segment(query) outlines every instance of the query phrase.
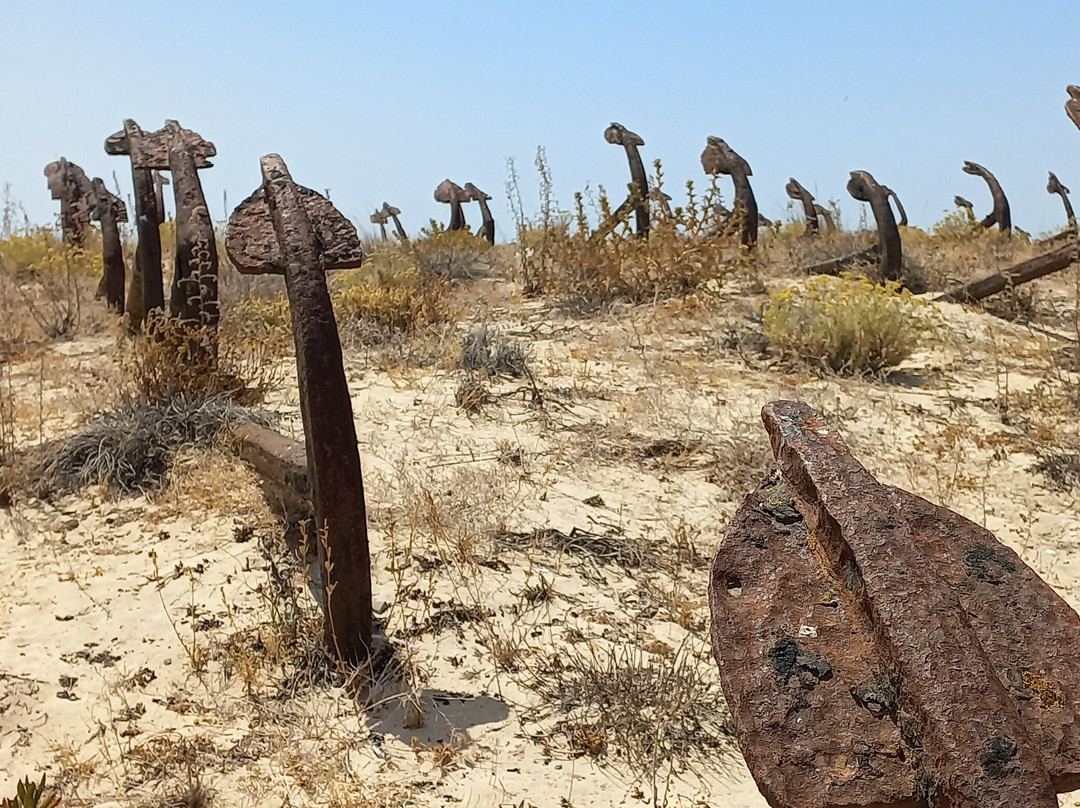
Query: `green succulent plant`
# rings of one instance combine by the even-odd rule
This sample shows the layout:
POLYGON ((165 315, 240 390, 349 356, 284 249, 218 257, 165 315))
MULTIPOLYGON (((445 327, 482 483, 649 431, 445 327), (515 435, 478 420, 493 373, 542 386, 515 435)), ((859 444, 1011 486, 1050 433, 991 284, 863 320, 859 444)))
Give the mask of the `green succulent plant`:
POLYGON ((45 787, 45 775, 43 775, 40 782, 35 784, 28 778, 18 784, 15 799, 3 798, 0 802, 0 808, 55 808, 61 804, 61 798, 55 792, 45 787))

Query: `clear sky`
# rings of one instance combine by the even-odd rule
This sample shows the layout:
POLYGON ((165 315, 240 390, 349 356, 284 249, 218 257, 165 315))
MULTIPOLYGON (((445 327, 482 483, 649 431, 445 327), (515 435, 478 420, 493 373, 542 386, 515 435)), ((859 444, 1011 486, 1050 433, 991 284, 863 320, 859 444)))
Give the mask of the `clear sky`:
POLYGON ((671 194, 689 177, 705 185, 699 159, 707 134, 722 137, 750 162, 760 209, 772 219, 786 214, 785 181, 792 175, 824 201, 837 198, 850 225, 861 208, 844 191, 849 170, 866 170, 900 194, 913 224, 928 226, 940 218, 956 193, 973 200, 980 216, 991 209, 986 185, 959 170, 965 158, 982 163, 997 175, 1011 200, 1014 224, 1037 233, 1064 224, 1062 204, 1045 192, 1046 172, 1053 169, 1080 201, 1080 134, 1064 115, 1065 84, 1080 83, 1080 1, 896 0, 588 2, 485 0, 452 3, 237 0, 168 2, 0 0, 0 179, 36 222, 49 222, 59 208, 48 195, 42 167, 62 155, 111 182, 115 172, 127 197, 132 183, 127 159, 104 155, 102 141, 130 117, 150 131, 172 117, 217 144, 215 167, 201 173, 214 218, 256 188, 261 154, 280 152, 298 182, 329 193, 342 212, 367 227, 367 216, 385 200, 399 206, 408 230, 449 214, 431 195, 442 178, 474 183, 491 194, 501 239, 512 235, 504 190, 507 157, 517 160, 527 206, 536 206, 535 147, 545 145, 559 203, 568 208, 574 191, 603 184, 621 201, 629 174, 622 150, 603 141, 603 129, 616 120, 643 136, 645 161, 662 158, 671 194))

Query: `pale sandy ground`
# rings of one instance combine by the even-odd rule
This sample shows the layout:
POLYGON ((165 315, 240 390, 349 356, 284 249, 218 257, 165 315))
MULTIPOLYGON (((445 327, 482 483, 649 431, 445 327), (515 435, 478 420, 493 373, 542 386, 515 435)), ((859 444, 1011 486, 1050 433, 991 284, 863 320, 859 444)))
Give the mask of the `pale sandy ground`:
MULTIPOLYGON (((1080 606, 1080 519, 1075 495, 1047 490, 1019 427, 1004 424, 994 402, 1031 389, 1046 376, 1046 353, 1062 341, 955 306, 945 307, 949 336, 907 363, 902 383, 821 380, 802 374, 751 367, 720 345, 715 315, 640 308, 604 319, 570 320, 494 288, 484 316, 530 344, 546 408, 538 413, 520 395, 508 395, 470 418, 453 405, 460 374, 447 369, 378 368, 366 353, 350 353, 347 361, 371 518, 376 598, 408 669, 408 680, 371 696, 385 703, 362 712, 340 687, 299 688, 293 697, 278 697, 282 678, 269 670, 250 674, 250 693, 237 666, 269 652, 237 653, 236 636, 271 619, 270 565, 259 539, 280 533, 247 469, 223 455, 186 456, 165 492, 114 499, 96 488, 49 503, 26 500, 0 514, 0 794, 11 793, 18 777, 46 772, 71 805, 173 805, 196 779, 220 806, 403 805, 509 806, 714 805, 750 808, 765 805, 737 754, 702 753, 651 780, 621 762, 612 744, 606 757, 574 756, 550 719, 532 715, 539 701, 527 674, 546 659, 598 649, 632 648, 644 659, 683 654, 710 688, 719 683, 707 642, 706 566, 741 495, 755 487, 765 440, 757 412, 771 398, 802 397, 834 418, 863 462, 881 479, 946 505, 993 530, 1075 607, 1080 606), (537 548, 511 551, 492 538, 500 532, 576 528, 642 540, 671 562, 655 569, 627 570, 537 548), (701 438, 716 447, 720 463, 628 457, 629 449, 656 438, 701 438), (405 636, 405 628, 462 605, 491 611, 488 619, 405 636), (524 592, 540 583, 552 585, 547 602, 531 603, 524 592), (671 561, 692 542, 699 560, 671 561)), ((25 444, 70 431, 115 385, 114 339, 99 337, 51 346, 41 357, 13 368, 25 444)), ((271 403, 287 432, 299 429, 292 381, 271 403)), ((506 380, 497 393, 526 387, 506 380)))

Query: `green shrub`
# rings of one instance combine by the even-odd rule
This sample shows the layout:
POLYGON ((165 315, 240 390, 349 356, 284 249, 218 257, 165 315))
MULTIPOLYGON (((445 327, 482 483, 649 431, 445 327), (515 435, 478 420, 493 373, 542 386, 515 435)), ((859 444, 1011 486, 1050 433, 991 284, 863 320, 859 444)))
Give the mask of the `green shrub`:
POLYGON ((845 274, 838 278, 823 276, 814 278, 802 285, 791 286, 773 294, 763 309, 762 317, 765 332, 771 343, 787 355, 846 374, 873 373, 898 364, 910 356, 936 327, 932 307, 894 282, 878 285, 864 277, 845 274))
POLYGON ((98 277, 103 273, 99 231, 90 227, 87 232, 87 244, 85 248, 65 246, 50 227, 35 227, 12 235, 0 241, 0 259, 9 271, 22 275, 29 273, 34 276, 49 275, 53 276, 80 275, 98 277))

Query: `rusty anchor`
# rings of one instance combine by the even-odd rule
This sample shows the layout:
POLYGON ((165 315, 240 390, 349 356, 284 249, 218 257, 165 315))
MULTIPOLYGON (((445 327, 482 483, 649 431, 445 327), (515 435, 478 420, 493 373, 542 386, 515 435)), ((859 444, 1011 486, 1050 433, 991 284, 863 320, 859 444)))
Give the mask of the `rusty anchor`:
POLYGON ((94 200, 94 193, 91 182, 81 167, 62 157, 58 160, 45 165, 44 173, 53 199, 61 201, 61 218, 62 244, 78 248, 85 246, 94 200))
POLYGON ((482 191, 472 183, 466 183, 463 189, 471 201, 476 201, 481 209, 482 219, 482 226, 479 234, 487 241, 489 245, 494 245, 495 239, 495 223, 489 207, 487 203, 493 198, 490 195, 482 191))
POLYGON ((642 158, 638 149, 646 144, 642 137, 619 123, 613 122, 605 129, 604 136, 607 143, 623 147, 627 157, 631 178, 628 197, 616 210, 611 219, 618 220, 624 213, 632 208, 635 215, 636 234, 641 237, 647 237, 650 230, 650 215, 648 204, 650 190, 642 158))
POLYGON ((384 201, 382 211, 393 221, 396 234, 401 242, 405 244, 409 242, 409 238, 400 221, 399 217, 401 210, 384 201))
POLYGON ((370 223, 379 225, 380 231, 380 239, 383 243, 387 241, 387 235, 386 224, 389 219, 389 214, 384 210, 378 210, 369 217, 370 223))
POLYGON ((713 562, 709 591, 713 648, 743 754, 763 796, 776 808, 962 806, 1057 806, 1055 794, 1080 788, 1080 617, 1014 553, 984 528, 908 492, 880 484, 852 455, 832 425, 802 402, 778 401, 762 410, 779 470, 743 501, 713 562))
POLYGON ((784 189, 790 199, 800 202, 803 208, 805 221, 805 229, 804 236, 810 238, 817 236, 820 230, 820 226, 817 209, 813 195, 794 178, 790 178, 784 189))
POLYGON ((119 223, 124 223, 128 221, 126 205, 120 198, 108 191, 103 180, 95 176, 92 181, 93 199, 91 218, 100 223, 102 233, 103 265, 103 276, 100 290, 106 298, 107 306, 118 313, 123 313, 125 292, 124 288, 126 271, 119 228, 119 223))
MULTIPOLYGON (((706 173, 714 176, 722 174, 731 176, 735 191, 735 213, 741 216, 740 229, 740 240, 743 247, 751 249, 757 244, 758 230, 761 225, 756 199, 749 181, 752 172, 748 162, 732 149, 723 139, 708 135, 707 144, 701 155, 701 165, 706 173)), ((766 226, 770 223, 765 219, 766 226)))
POLYGON ((104 147, 108 155, 128 155, 131 160, 134 191, 134 203, 138 241, 135 264, 129 281, 126 305, 130 328, 138 330, 148 312, 164 309, 164 294, 161 262, 162 258, 159 226, 163 221, 163 211, 159 203, 153 170, 138 167, 146 135, 135 121, 126 118, 123 129, 107 138, 104 147))
POLYGON ((365 258, 355 228, 324 196, 294 183, 282 158, 272 153, 261 158, 263 185, 235 209, 228 222, 225 249, 234 266, 244 274, 283 274, 289 299, 296 353, 301 410, 316 523, 319 556, 324 575, 322 592, 326 619, 327 645, 344 661, 355 665, 368 659, 372 641, 372 615, 370 565, 363 480, 350 398, 326 275, 329 270, 359 267, 365 258))
MULTIPOLYGON (((132 163, 135 170, 170 171, 175 200, 176 242, 174 271, 170 296, 170 314, 182 322, 216 327, 219 319, 218 290, 218 260, 216 239, 210 214, 198 175, 200 169, 212 167, 210 158, 216 156, 216 146, 193 131, 182 128, 176 120, 167 120, 163 129, 143 136, 137 150, 132 152, 132 163)), ((156 194, 160 194, 161 186, 152 178, 156 194)))
POLYGON ((847 186, 848 193, 856 200, 869 203, 874 216, 878 232, 878 243, 876 247, 879 257, 879 272, 884 280, 900 280, 902 275, 902 243, 899 229, 889 202, 891 191, 885 186, 879 184, 868 171, 852 171, 847 186))
POLYGON ((1066 88, 1069 98, 1065 105, 1066 114, 1075 125, 1080 129, 1080 86, 1076 85, 1068 85, 1066 88))
POLYGON ((1011 212, 1007 198, 997 178, 987 169, 982 165, 966 160, 962 170, 968 174, 982 177, 987 184, 992 196, 993 210, 980 223, 983 228, 988 229, 996 224, 1001 232, 1011 232, 1011 212))
POLYGON ((465 229, 466 225, 462 204, 471 200, 469 194, 462 188, 447 178, 434 190, 434 198, 437 202, 450 205, 451 209, 451 215, 447 230, 452 231, 465 229))
POLYGON ((1077 222, 1074 211, 1069 198, 1070 189, 1062 184, 1054 172, 1050 171, 1048 174, 1048 180, 1046 188, 1048 193, 1060 195, 1065 210, 1068 228, 1075 230, 1077 226, 1077 222))

